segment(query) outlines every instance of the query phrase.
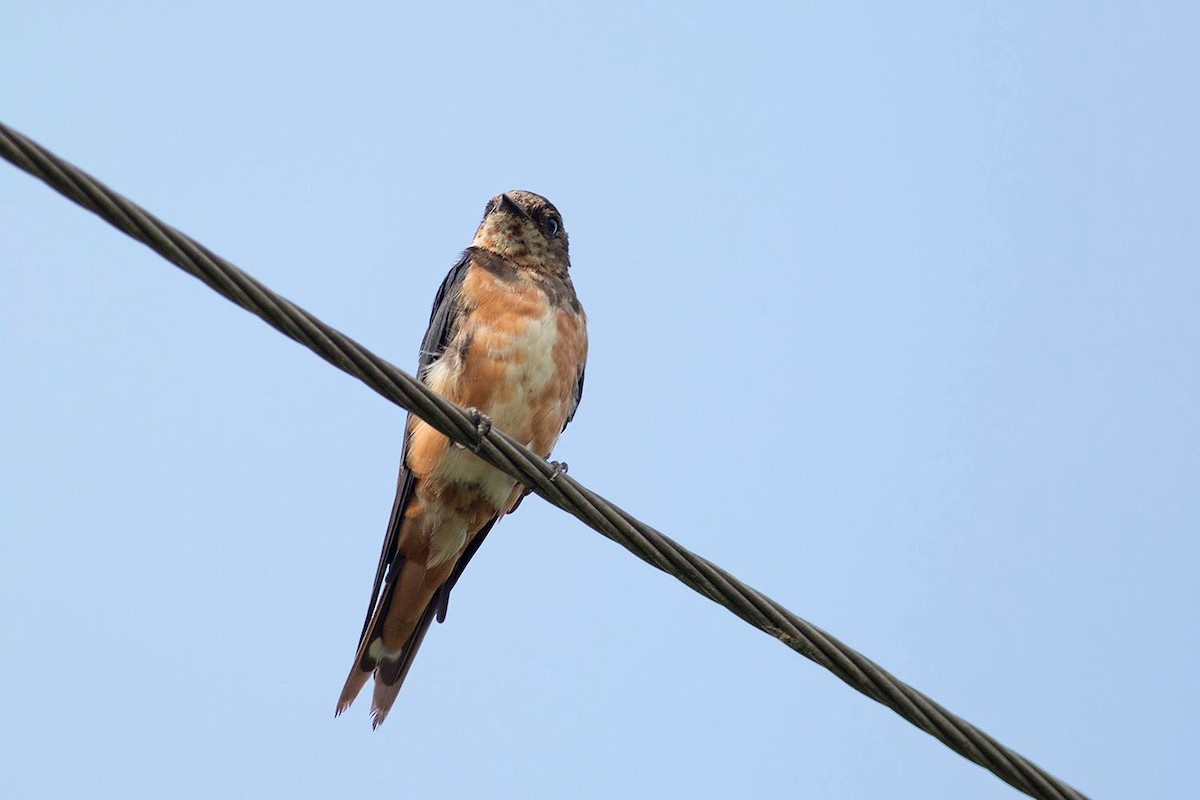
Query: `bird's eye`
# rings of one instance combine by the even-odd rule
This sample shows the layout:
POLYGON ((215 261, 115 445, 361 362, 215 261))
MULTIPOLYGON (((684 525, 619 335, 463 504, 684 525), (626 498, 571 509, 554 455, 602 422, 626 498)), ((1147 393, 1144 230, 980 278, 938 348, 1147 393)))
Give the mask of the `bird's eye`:
POLYGON ((557 220, 551 217, 547 222, 547 228, 551 237, 557 234, 559 230, 559 224, 557 220))

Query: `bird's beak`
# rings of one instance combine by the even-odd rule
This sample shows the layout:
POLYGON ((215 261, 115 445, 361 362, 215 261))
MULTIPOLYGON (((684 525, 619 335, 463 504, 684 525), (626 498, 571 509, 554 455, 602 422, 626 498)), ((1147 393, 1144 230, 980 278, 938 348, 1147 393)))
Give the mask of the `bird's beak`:
POLYGON ((519 206, 510 196, 506 194, 501 194, 500 207, 527 219, 529 219, 529 216, 524 209, 519 206))

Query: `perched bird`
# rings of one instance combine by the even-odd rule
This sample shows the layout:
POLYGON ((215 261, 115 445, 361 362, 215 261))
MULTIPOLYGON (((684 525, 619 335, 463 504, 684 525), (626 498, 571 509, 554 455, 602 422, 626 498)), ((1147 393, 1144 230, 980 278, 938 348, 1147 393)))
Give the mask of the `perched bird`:
MULTIPOLYGON (((538 194, 516 190, 496 196, 488 203, 472 243, 442 282, 420 350, 418 377, 430 388, 459 405, 476 410, 481 429, 493 425, 547 458, 580 402, 587 349, 586 318, 569 277, 568 238, 557 208, 538 194)), ((449 592, 493 525, 520 502, 525 488, 411 414, 406 424, 397 491, 373 585, 372 596, 355 659, 336 708, 340 716, 374 673, 373 726, 381 725, 392 706, 433 618, 444 621, 449 592)))

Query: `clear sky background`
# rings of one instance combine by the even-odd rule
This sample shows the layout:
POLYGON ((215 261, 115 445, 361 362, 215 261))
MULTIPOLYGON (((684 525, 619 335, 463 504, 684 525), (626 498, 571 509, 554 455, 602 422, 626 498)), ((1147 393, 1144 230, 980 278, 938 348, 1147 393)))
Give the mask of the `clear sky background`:
MULTIPOLYGON (((752 4, 429 4, 59 3, 7 0, 0 32, 0 118, 87 170, 403 368, 412 370, 434 292, 494 194, 515 187, 544 193, 563 211, 592 342, 585 402, 557 451, 578 479, 844 640, 1047 769, 1097 797, 1187 797, 1200 777, 1200 544, 1200 14, 1193 3, 752 4)), ((5 797, 574 798, 653 797, 1012 798, 1017 792, 823 671, 535 497, 497 528, 457 588, 448 623, 433 629, 388 724, 372 734, 364 699, 337 721, 332 708, 354 651, 394 487, 404 413, 36 181, 0 164, 0 693, 0 774, 5 797)))

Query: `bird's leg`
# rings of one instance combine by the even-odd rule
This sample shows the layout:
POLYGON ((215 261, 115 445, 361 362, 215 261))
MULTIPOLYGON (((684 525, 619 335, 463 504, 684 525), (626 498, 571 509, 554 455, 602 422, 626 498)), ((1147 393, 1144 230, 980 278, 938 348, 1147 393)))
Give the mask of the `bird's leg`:
POLYGON ((492 422, 489 417, 476 408, 472 407, 466 410, 474 425, 478 441, 472 448, 473 452, 478 453, 485 438, 492 429, 492 422))
MULTIPOLYGON (((564 462, 551 461, 550 463, 553 469, 552 473, 548 479, 550 482, 554 482, 557 477, 568 472, 568 464, 564 462)), ((533 493, 533 489, 528 487, 524 487, 522 494, 509 512, 511 514, 525 497, 533 493)))

